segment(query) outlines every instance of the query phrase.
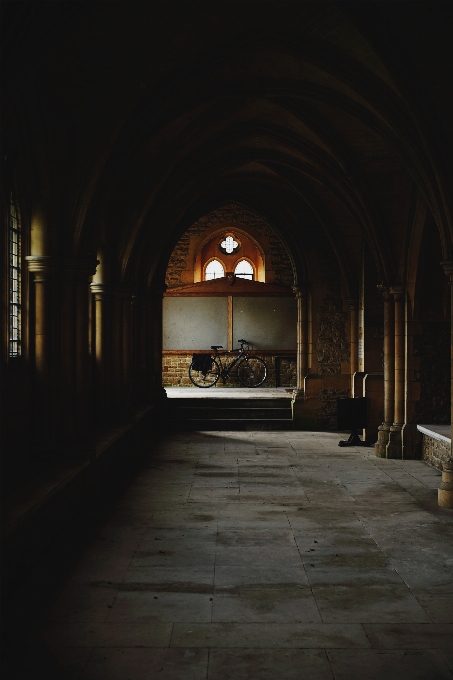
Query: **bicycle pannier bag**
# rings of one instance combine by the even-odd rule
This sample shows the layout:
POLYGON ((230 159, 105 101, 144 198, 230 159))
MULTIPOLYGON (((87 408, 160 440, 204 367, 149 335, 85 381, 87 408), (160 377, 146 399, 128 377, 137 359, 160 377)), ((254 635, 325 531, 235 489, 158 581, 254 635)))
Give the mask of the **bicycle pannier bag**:
POLYGON ((193 370, 200 371, 205 375, 211 368, 212 362, 212 358, 210 355, 202 354, 194 354, 192 358, 192 366, 193 370))

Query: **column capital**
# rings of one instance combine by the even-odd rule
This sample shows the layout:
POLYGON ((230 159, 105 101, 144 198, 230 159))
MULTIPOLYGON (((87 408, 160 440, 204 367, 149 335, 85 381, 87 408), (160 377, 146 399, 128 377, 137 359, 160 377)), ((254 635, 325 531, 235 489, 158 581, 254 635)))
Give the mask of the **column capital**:
POLYGON ((406 287, 402 284, 394 284, 389 287, 390 294, 394 295, 395 299, 400 299, 404 295, 406 291, 406 287))
POLYGON ((100 295, 98 294, 104 295, 110 292, 111 288, 109 284, 97 282, 92 282, 90 285, 91 292, 94 294, 100 295))
POLYGON ((390 299, 392 296, 391 292, 389 287, 383 284, 378 284, 377 287, 378 291, 383 295, 384 300, 386 299, 390 299))
POLYGON ((63 276, 63 278, 76 278, 85 279, 94 274, 96 267, 96 259, 89 257, 81 257, 71 256, 67 257, 49 256, 37 256, 31 255, 25 257, 29 271, 42 274, 52 274, 57 273, 63 276))
POLYGON ((52 274, 58 271, 58 267, 59 263, 58 258, 51 256, 35 256, 31 255, 25 257, 29 271, 34 273, 47 274, 52 274))
POLYGON ((292 289, 296 299, 300 299, 306 296, 308 291, 307 292, 307 287, 304 285, 301 285, 297 286, 293 286, 292 289))
POLYGON ((93 257, 87 257, 67 256, 59 259, 60 268, 64 278, 68 279, 85 280, 95 274, 96 268, 99 261, 93 257))
POLYGON ((445 261, 441 261, 440 263, 444 270, 444 273, 449 277, 449 281, 453 286, 453 260, 447 260, 445 261))

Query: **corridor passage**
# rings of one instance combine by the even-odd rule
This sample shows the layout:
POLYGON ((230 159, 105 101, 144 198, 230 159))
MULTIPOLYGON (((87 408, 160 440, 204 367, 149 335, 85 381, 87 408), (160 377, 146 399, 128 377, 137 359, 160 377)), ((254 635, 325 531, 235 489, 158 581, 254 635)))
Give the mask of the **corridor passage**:
POLYGON ((453 676, 453 512, 436 508, 440 473, 422 462, 376 459, 372 448, 339 449, 337 433, 285 432, 185 432, 164 436, 147 459, 146 465, 112 511, 111 518, 87 548, 36 631, 28 679, 43 665, 65 680, 303 680, 442 680, 453 676))

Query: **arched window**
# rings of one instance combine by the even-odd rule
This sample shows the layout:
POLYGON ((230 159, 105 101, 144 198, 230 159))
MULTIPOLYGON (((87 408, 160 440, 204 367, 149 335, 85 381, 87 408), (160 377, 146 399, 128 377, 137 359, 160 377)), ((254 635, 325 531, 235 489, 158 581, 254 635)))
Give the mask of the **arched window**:
POLYGON ((208 264, 205 269, 205 280, 210 280, 223 277, 225 276, 224 268, 219 260, 213 259, 208 264))
POLYGON ((10 195, 9 218, 9 356, 19 356, 21 352, 20 340, 21 342, 21 230, 20 215, 17 203, 12 191, 10 195))
POLYGON ((235 272, 236 277, 248 279, 253 281, 254 275, 254 270, 252 266, 248 261, 243 259, 239 261, 235 268, 234 274, 235 272))

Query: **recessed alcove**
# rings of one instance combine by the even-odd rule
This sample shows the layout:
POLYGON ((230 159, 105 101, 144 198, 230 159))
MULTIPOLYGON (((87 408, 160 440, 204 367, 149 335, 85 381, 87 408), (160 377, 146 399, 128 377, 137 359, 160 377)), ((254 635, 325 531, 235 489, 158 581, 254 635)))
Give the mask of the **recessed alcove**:
MULTIPOLYGON (((253 351, 265 357, 269 372, 264 388, 280 386, 296 387, 297 305, 291 285, 280 285, 291 263, 288 251, 282 239, 273 232, 274 254, 270 246, 271 227, 266 225, 260 231, 243 223, 225 222, 217 223, 214 219, 202 229, 189 229, 174 248, 167 271, 167 280, 175 281, 176 263, 185 262, 186 268, 179 272, 179 285, 169 285, 163 300, 163 386, 192 386, 188 376, 188 370, 193 352, 210 352, 210 346, 216 344, 230 351, 239 348, 237 341, 241 337, 248 340, 253 351), (279 242, 280 254, 275 257, 275 241, 279 242)), ((236 386, 235 376, 227 379, 227 385, 236 386)))

